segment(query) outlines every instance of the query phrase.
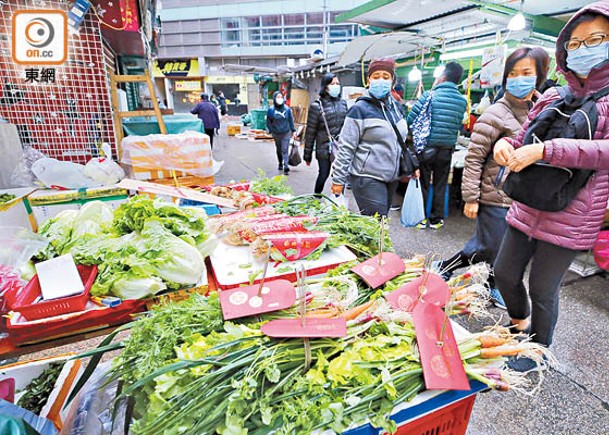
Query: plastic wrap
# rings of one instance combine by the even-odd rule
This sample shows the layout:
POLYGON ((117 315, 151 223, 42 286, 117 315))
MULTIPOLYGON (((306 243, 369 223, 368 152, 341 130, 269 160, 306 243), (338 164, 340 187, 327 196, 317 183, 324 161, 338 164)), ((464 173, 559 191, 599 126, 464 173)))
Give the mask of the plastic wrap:
POLYGON ((118 381, 115 380, 107 384, 108 380, 108 373, 111 368, 111 360, 99 365, 95 370, 90 378, 70 405, 70 410, 62 429, 62 434, 83 435, 93 435, 124 434, 126 410, 126 402, 118 402, 114 424, 112 420, 112 412, 109 408, 109 404, 113 404, 117 394, 118 381))
POLYGON ((37 179, 31 169, 33 164, 37 161, 46 157, 43 153, 30 146, 25 146, 23 149, 23 154, 22 158, 13 171, 11 177, 11 185, 14 187, 24 187, 33 186, 37 179))
POLYGON ((212 154, 209 138, 207 135, 197 132, 184 132, 186 133, 167 135, 157 134, 145 136, 128 136, 122 140, 122 155, 119 161, 128 167, 130 176, 136 179, 143 180, 173 177, 170 171, 175 171, 179 177, 186 176, 211 177, 218 172, 223 163, 214 160, 212 154))
POLYGON ((36 252, 47 246, 48 242, 46 238, 36 234, 26 228, 6 226, 0 228, 0 264, 10 268, 18 274, 21 267, 25 265, 36 252))

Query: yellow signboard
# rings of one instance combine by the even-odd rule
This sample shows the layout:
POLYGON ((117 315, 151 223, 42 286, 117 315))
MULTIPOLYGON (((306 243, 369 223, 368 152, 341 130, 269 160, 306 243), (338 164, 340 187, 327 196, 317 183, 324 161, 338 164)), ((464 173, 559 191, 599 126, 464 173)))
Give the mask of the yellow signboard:
POLYGON ((176 81, 175 84, 175 90, 178 91, 188 92, 191 91, 200 91, 202 90, 201 81, 199 80, 189 80, 187 81, 176 81))
POLYGON ((162 78, 163 77, 200 77, 198 59, 188 59, 186 60, 155 60, 153 66, 153 73, 154 77, 162 78))

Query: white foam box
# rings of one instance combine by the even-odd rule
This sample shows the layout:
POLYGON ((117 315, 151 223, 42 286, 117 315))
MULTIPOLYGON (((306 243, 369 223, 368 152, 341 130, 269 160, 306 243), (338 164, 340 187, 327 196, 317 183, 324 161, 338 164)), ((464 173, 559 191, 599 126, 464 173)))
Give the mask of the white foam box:
POLYGON ((57 429, 60 430, 69 411, 69 406, 64 409, 64 405, 75 383, 83 369, 81 364, 81 360, 67 360, 74 355, 74 353, 73 353, 24 362, 20 362, 0 367, 0 380, 11 378, 15 379, 15 401, 16 403, 23 394, 24 390, 33 379, 37 377, 54 362, 67 361, 63 368, 48 399, 39 416, 51 420, 57 429))
POLYGON ((27 195, 36 189, 35 187, 22 188, 4 189, 0 190, 0 194, 5 193, 15 195, 15 199, 0 205, 0 226, 15 226, 22 227, 36 231, 37 229, 37 223, 30 205, 28 201, 27 195))

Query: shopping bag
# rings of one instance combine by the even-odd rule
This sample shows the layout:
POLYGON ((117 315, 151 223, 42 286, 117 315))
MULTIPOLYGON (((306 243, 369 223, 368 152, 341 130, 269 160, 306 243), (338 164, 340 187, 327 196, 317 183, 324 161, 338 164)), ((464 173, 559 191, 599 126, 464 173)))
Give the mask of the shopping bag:
POLYGON ((296 142, 292 142, 292 143, 289 156, 288 164, 291 166, 298 166, 302 161, 302 159, 298 148, 299 148, 296 142))
POLYGON ((425 214, 423 196, 419 180, 412 178, 409 182, 403 202, 400 221, 404 227, 411 227, 416 225, 425 219, 425 214))
POLYGON ((347 209, 349 209, 349 202, 347 197, 343 194, 339 195, 335 195, 333 199, 334 203, 340 207, 347 209))

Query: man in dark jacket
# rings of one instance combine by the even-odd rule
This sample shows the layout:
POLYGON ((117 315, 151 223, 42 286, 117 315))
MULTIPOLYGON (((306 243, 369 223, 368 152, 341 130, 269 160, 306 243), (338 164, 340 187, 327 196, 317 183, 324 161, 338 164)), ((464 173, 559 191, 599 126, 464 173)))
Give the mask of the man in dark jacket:
POLYGON ((284 96, 280 91, 276 91, 273 95, 273 106, 268 109, 266 118, 267 128, 274 138, 276 148, 278 163, 278 170, 282 170, 286 176, 290 171, 288 164, 289 156, 289 150, 290 138, 295 135, 296 130, 294 124, 293 115, 291 109, 284 102, 284 96))
MULTIPOLYGON (((429 227, 435 229, 442 227, 445 207, 445 195, 451 164, 452 154, 456 145, 464 114, 467 107, 467 101, 456 88, 461 79, 463 72, 462 66, 455 62, 449 62, 441 76, 437 78, 431 92, 431 130, 427 141, 426 152, 420 153, 421 185, 425 201, 427 200, 431 181, 433 173, 433 196, 431 212, 429 216, 416 227, 422 229, 429 227)), ((430 92, 425 92, 414 105, 407 118, 407 122, 410 127, 419 114, 429 96, 430 92)))
POLYGON ((210 144, 213 149, 213 140, 216 130, 220 128, 220 123, 218 111, 215 105, 209 101, 209 96, 206 94, 201 94, 201 100, 191 111, 191 113, 197 115, 203 122, 205 132, 210 138, 210 144))
POLYGON ((326 181, 329 175, 332 162, 337 150, 332 148, 336 148, 338 136, 343 126, 348 108, 346 101, 340 98, 341 87, 338 77, 332 73, 327 73, 321 80, 320 98, 312 103, 309 107, 305 139, 304 158, 307 165, 311 165, 313 150, 319 165, 319 173, 315 185, 314 193, 318 194, 322 193, 326 181), (332 138, 328 137, 328 131, 332 138))

